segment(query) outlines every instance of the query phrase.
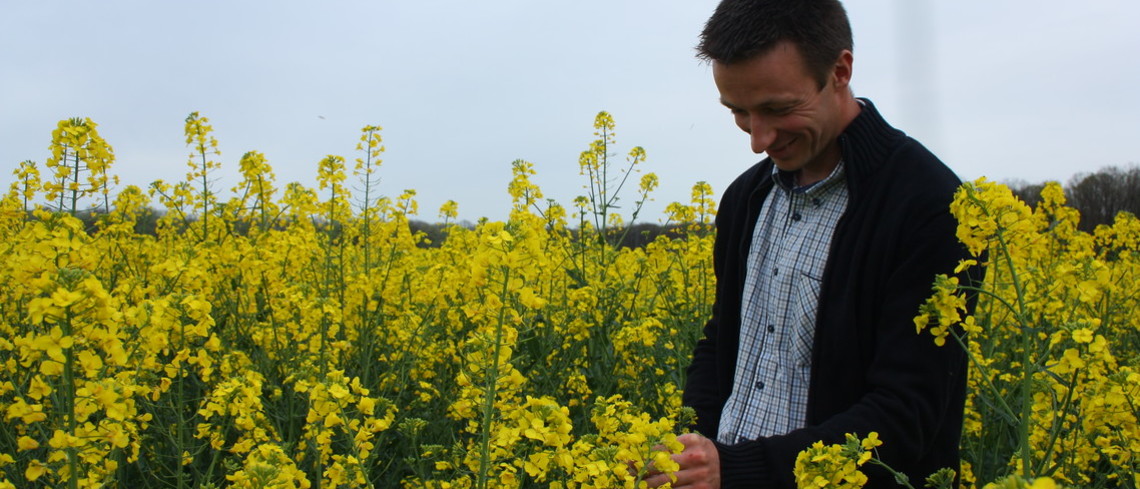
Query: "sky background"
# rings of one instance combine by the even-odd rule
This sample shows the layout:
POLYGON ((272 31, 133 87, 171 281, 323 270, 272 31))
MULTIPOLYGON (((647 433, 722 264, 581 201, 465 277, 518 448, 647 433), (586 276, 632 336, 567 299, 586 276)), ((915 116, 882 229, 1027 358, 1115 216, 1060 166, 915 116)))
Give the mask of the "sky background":
MULTIPOLYGON (((688 201, 692 184, 707 180, 718 195, 738 173, 759 159, 718 98, 708 65, 695 59, 693 47, 716 0, 536 0, 210 1, 1 1, 0 20, 0 185, 7 189, 19 161, 46 162, 52 131, 61 118, 90 117, 114 149, 121 186, 183 179, 188 167, 183 121, 194 110, 211 120, 222 154, 216 189, 224 192, 238 183, 237 161, 250 149, 264 153, 275 172, 279 188, 294 180, 315 187, 318 162, 328 154, 343 155, 351 165, 362 126, 381 125, 386 151, 382 157, 380 193, 393 197, 415 188, 422 220, 437 221, 440 204, 457 200, 462 220, 507 217, 512 160, 532 161, 544 193, 569 207, 574 196, 585 194, 577 158, 593 139, 593 117, 603 109, 615 116, 618 158, 639 145, 649 154, 641 171, 656 173, 662 183, 641 217, 656 223, 669 201, 688 201)), ((1121 0, 1079 2, 1006 0, 854 0, 846 2, 855 37, 853 87, 857 95, 871 98, 889 121, 922 141, 964 179, 1068 181, 1074 174, 1140 162, 1140 2, 1121 0)))

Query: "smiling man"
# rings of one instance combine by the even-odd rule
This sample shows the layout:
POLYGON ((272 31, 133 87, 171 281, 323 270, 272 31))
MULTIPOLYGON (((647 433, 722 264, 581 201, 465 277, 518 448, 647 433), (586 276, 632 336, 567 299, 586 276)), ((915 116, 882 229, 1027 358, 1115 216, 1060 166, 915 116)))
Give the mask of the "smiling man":
MULTIPOLYGON (((919 483, 941 467, 958 468, 958 447, 964 402, 966 363, 960 348, 935 346, 930 337, 916 334, 913 320, 937 273, 950 273, 966 254, 955 238, 956 224, 948 210, 959 179, 921 144, 887 123, 868 99, 856 98, 851 89, 854 61, 850 25, 842 5, 836 0, 723 0, 705 26, 699 47, 700 57, 710 61, 720 100, 750 139, 752 150, 767 157, 740 175, 724 193, 716 220, 715 271, 718 283, 713 313, 693 354, 683 401, 698 412, 697 433, 681 436, 686 450, 674 456, 681 467, 673 487, 794 487, 793 467, 796 454, 816 441, 842 443, 845 434, 879 433, 881 459, 919 483)), ((868 468, 872 488, 894 486, 890 476, 868 468)), ((648 479, 652 487, 668 480, 660 473, 648 479)))

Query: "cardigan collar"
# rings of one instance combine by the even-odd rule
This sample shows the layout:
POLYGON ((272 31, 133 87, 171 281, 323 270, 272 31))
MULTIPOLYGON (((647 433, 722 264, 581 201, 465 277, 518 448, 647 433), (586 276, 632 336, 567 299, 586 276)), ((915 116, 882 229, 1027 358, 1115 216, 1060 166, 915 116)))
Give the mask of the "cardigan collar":
POLYGON ((899 143, 906 137, 904 133, 888 124, 869 99, 859 98, 863 108, 858 115, 839 136, 839 142, 843 158, 847 163, 850 186, 853 193, 857 193, 863 183, 874 176, 892 152, 896 150, 899 143))

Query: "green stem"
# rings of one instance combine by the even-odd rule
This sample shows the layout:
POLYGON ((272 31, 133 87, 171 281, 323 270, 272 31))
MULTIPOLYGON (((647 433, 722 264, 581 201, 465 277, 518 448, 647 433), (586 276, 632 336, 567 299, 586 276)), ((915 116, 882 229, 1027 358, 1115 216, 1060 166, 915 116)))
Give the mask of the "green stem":
POLYGON ((74 154, 75 162, 73 178, 73 182, 75 186, 71 191, 72 196, 71 199, 70 215, 75 216, 77 211, 77 203, 79 196, 78 184, 80 175, 80 160, 78 151, 74 154))
MULTIPOLYGON (((1021 413, 1018 429, 1022 466, 1022 476, 1030 479, 1030 456, 1029 435, 1031 419, 1032 381, 1032 376, 1034 372, 1030 365, 1031 355, 1031 347, 1033 343, 1032 332, 1026 320, 1025 291, 1016 269, 1009 245, 1005 239, 1003 226, 999 225, 996 231, 996 238, 1001 256, 1009 270, 1017 300, 1017 309, 1013 312, 1020 328, 1022 348, 1021 363, 1021 413)), ((989 215, 989 209, 977 197, 971 194, 971 199, 989 215)), ((1000 216, 993 216, 996 222, 1000 220, 1000 216)))
MULTIPOLYGON (((485 374, 484 403, 482 411, 480 457, 480 466, 476 485, 476 489, 487 489, 488 475, 490 464, 490 449, 491 427, 494 409, 494 403, 497 396, 497 384, 500 366, 499 359, 499 351, 502 341, 506 307, 504 303, 499 312, 495 332, 495 337, 492 352, 492 359, 490 371, 485 374)), ((510 277, 510 268, 503 267, 504 272, 503 283, 500 294, 500 299, 506 299, 510 277)))
MULTIPOLYGON (((64 398, 63 407, 66 413, 67 421, 67 434, 74 438, 77 426, 77 421, 75 417, 75 383, 74 356, 70 347, 65 352, 66 357, 63 375, 64 398)), ((80 471, 77 449, 69 443, 66 452, 69 473, 67 482, 70 489, 78 489, 78 483, 80 471)), ((73 333, 72 317, 69 309, 66 319, 63 323, 63 337, 70 337, 73 333)))
MULTIPOLYGON (((1073 394, 1076 389, 1078 373, 1074 371, 1067 387, 1068 387, 1065 398, 1062 403, 1057 415, 1054 415, 1054 425, 1051 430, 1050 438, 1043 451, 1047 454, 1051 454, 1056 443, 1062 431, 1068 431, 1062 429, 1064 424, 1064 413, 1068 410, 1072 400, 1073 394)), ((1048 455, 1040 460, 1035 470, 1035 474, 1042 474, 1046 470, 1045 466, 1050 457, 1048 455)))
MULTIPOLYGON (((185 394, 185 384, 187 376, 184 371, 185 367, 183 362, 179 360, 177 381, 178 396, 172 403, 172 407, 176 413, 177 431, 176 435, 177 439, 175 452, 176 478, 177 487, 180 489, 186 488, 186 476, 182 459, 183 453, 187 451, 185 438, 186 424, 183 409, 183 403, 187 398, 185 394)), ((184 351, 186 348, 186 339, 185 324, 180 321, 180 340, 181 344, 178 351, 184 351)))
POLYGON ((1016 421, 1018 418, 1014 410, 1006 401, 999 389, 994 385, 990 376, 988 366, 983 365, 968 347, 961 336, 953 332, 951 335, 966 353, 970 363, 984 373, 980 376, 988 390, 990 390, 997 401, 998 406, 1004 411, 1007 418, 1012 421, 1016 421))
MULTIPOLYGON (((1018 421, 1018 416, 1012 406, 1010 406, 1001 392, 993 382, 989 374, 990 368, 982 363, 972 352, 962 336, 952 330, 951 335, 966 354, 971 364, 983 372, 984 374, 980 376, 988 390, 991 391, 999 406, 1004 412, 1008 419, 1014 422, 1018 421)), ((970 287, 959 287, 959 290, 970 291, 986 296, 997 302, 1001 303, 1007 307, 1012 309, 1012 305, 1007 302, 1002 298, 992 292, 982 288, 970 287)))
POLYGON ((1025 318, 1027 308, 1025 302, 1025 291, 1015 267, 1008 243, 1005 241, 1003 231, 999 228, 997 236, 1003 256, 1009 269, 1016 294, 1018 307, 1015 316, 1021 329, 1022 350, 1021 367, 1022 373, 1021 386, 1021 416, 1019 422, 1019 433, 1022 464, 1022 474, 1026 479, 1030 478, 1031 468, 1029 438, 1031 420, 1032 396, 1032 377, 1034 370, 1031 365, 1033 338, 1033 333, 1025 318))
POLYGON ((909 489, 915 489, 913 485, 909 481, 909 479, 906 475, 899 472, 880 460, 879 460, 877 456, 872 458, 868 461, 875 465, 882 467, 892 475, 897 483, 909 489))
POLYGON ((202 236, 203 242, 208 236, 208 227, 209 201, 210 195, 208 187, 208 165, 205 146, 199 144, 199 151, 202 162, 201 174, 202 192, 202 236))

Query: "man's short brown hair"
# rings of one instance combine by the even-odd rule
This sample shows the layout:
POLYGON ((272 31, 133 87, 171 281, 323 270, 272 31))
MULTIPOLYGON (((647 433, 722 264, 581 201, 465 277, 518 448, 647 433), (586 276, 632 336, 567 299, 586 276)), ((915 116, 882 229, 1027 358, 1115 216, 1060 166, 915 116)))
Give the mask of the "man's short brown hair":
POLYGON ((697 49, 699 58, 729 64, 743 61, 766 52, 783 41, 790 41, 797 47, 807 66, 822 86, 826 84, 828 74, 842 51, 853 50, 851 29, 845 9, 838 0, 723 0, 705 24, 697 49))

